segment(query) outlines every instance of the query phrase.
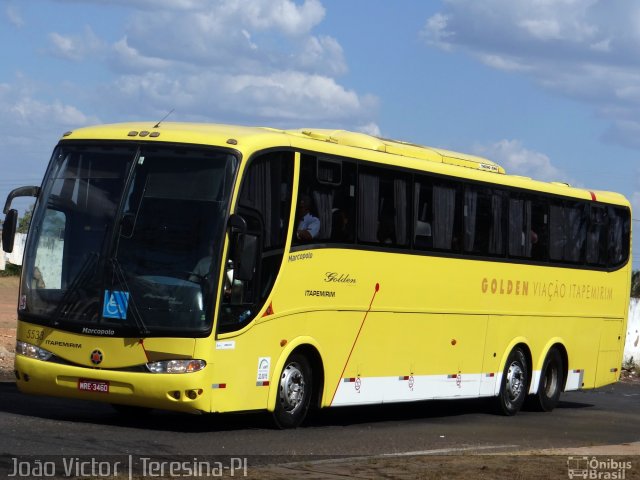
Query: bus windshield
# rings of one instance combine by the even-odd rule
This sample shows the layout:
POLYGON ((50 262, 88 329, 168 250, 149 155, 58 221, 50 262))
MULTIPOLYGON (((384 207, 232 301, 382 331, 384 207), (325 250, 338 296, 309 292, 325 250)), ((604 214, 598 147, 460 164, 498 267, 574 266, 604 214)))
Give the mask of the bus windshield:
POLYGON ((20 314, 28 321, 84 333, 123 336, 204 336, 210 331, 213 314, 212 300, 217 283, 222 243, 236 160, 232 154, 215 149, 157 144, 147 145, 100 143, 63 143, 55 150, 31 224, 31 233, 26 247, 20 305, 20 314))

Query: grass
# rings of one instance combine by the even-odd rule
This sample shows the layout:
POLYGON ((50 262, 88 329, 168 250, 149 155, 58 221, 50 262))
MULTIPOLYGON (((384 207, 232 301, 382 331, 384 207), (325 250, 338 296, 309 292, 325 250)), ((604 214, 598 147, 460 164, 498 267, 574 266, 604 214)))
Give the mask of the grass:
POLYGON ((622 366, 622 369, 632 373, 635 373, 636 375, 640 375, 640 364, 635 362, 632 356, 625 361, 624 362, 622 366))
POLYGON ((10 263, 6 263, 6 265, 5 270, 0 270, 0 277, 19 277, 21 273, 21 268, 23 268, 19 265, 15 265, 10 263))

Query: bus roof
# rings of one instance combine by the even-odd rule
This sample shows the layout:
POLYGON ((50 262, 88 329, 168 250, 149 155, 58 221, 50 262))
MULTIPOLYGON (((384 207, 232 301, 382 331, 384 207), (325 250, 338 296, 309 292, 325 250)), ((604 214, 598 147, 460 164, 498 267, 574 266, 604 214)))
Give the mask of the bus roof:
POLYGON ((504 168, 494 162, 482 157, 354 132, 343 130, 319 129, 306 129, 284 130, 272 128, 216 124, 172 122, 136 122, 100 125, 81 128, 64 134, 62 140, 123 140, 138 141, 143 140, 178 143, 210 145, 226 145, 243 153, 265 148, 285 146, 362 159, 370 158, 389 164, 418 169, 425 169, 424 161, 433 162, 428 169, 439 173, 560 195, 620 204, 629 205, 625 197, 618 193, 574 188, 562 182, 544 182, 516 175, 507 175, 504 168), (497 174, 492 178, 487 177, 486 173, 497 174), (367 155, 363 150, 372 152, 367 155), (402 163, 397 160, 403 158, 402 163))

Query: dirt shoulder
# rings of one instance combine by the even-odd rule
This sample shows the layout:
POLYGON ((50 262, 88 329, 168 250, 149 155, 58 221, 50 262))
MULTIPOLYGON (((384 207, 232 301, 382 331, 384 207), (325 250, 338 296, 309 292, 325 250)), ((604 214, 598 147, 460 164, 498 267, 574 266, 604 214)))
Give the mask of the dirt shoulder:
POLYGON ((15 351, 15 340, 17 320, 17 309, 19 282, 19 277, 0 277, 0 381, 14 380, 13 367, 15 351))
POLYGON ((18 300, 19 278, 17 277, 0 277, 0 328, 15 328, 17 319, 17 304, 18 300))

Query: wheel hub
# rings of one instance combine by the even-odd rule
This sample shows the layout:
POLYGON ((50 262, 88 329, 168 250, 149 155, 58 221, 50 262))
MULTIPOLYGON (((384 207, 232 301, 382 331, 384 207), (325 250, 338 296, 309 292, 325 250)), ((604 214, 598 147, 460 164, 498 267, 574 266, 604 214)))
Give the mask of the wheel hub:
POLYGON ((304 396, 305 385, 304 376, 299 365, 296 363, 292 363, 285 368, 282 374, 280 382, 280 401, 285 411, 292 412, 298 408, 302 403, 304 396))
POLYGON ((510 400, 514 400, 520 396, 524 387, 523 381, 524 379, 524 372, 518 362, 513 362, 509 367, 507 374, 506 384, 510 400))

